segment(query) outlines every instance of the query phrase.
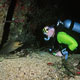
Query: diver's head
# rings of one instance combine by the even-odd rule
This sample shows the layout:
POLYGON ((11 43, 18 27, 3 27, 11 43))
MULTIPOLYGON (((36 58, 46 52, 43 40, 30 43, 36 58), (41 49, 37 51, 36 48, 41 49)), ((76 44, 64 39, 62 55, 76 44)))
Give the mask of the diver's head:
POLYGON ((55 33, 55 28, 52 26, 45 26, 43 29, 43 34, 44 34, 49 37, 54 37, 55 33))

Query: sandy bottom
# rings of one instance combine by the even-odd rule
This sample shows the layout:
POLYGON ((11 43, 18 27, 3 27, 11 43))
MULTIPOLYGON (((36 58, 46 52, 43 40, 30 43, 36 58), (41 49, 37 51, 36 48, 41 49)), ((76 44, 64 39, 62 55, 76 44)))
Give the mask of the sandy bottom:
POLYGON ((59 66, 60 68, 61 63, 61 58, 57 57, 54 56, 49 54, 50 53, 44 52, 38 52, 34 53, 34 52, 30 54, 25 57, 12 59, 5 59, 1 62, 0 63, 0 80, 80 80, 80 76, 75 76, 75 78, 71 77, 69 79, 66 75, 64 78, 60 76, 63 75, 65 74, 62 72, 64 69, 58 69, 57 64, 58 63, 60 63, 59 66), (50 64, 51 63, 53 64, 50 64))

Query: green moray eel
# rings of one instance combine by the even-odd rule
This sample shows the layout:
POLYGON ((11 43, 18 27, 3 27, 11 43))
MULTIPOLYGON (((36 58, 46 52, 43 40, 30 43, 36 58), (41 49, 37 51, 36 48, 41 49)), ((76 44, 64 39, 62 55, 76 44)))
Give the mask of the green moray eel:
POLYGON ((6 54, 11 52, 15 50, 23 45, 21 42, 17 41, 8 41, 2 48, 0 51, 0 54, 6 54))

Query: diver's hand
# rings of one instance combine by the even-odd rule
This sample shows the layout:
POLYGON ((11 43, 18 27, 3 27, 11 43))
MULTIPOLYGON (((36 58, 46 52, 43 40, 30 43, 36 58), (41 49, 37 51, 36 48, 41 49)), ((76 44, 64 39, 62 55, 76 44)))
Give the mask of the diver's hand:
POLYGON ((63 56, 61 52, 62 51, 57 51, 59 52, 54 52, 53 55, 61 57, 63 56))
POLYGON ((50 37, 46 38, 43 39, 46 41, 50 40, 50 37))

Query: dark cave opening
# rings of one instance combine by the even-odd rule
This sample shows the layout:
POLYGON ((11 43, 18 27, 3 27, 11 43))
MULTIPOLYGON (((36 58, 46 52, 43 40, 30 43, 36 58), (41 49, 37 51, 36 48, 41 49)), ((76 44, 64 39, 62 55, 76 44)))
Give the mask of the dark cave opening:
POLYGON ((65 0, 51 0, 53 1, 47 0, 34 0, 35 3, 36 1, 35 8, 35 13, 33 14, 36 14, 32 16, 36 17, 34 19, 34 23, 38 24, 37 25, 35 33, 36 37, 36 40, 40 42, 40 46, 45 46, 46 43, 49 47, 49 43, 51 45, 52 44, 51 41, 49 42, 48 43, 43 40, 44 35, 42 34, 42 30, 44 26, 49 25, 57 24, 55 23, 59 20, 57 19, 61 19, 63 21, 66 19, 71 19, 73 21, 79 21, 80 17, 79 12, 79 5, 76 4, 78 4, 77 0, 76 2, 74 1, 72 2, 68 0, 64 1, 65 0))
MULTIPOLYGON (((36 42, 37 40, 40 44, 40 46, 46 46, 44 45, 48 43, 46 42, 45 42, 43 38, 44 38, 44 36, 42 32, 43 27, 47 25, 55 25, 58 20, 61 19, 63 21, 66 19, 72 19, 74 21, 79 21, 80 16, 79 13, 79 6, 77 1, 70 2, 70 0, 65 0, 67 1, 61 0, 28 0, 31 1, 30 10, 26 15, 27 15, 26 24, 27 26, 28 22, 30 24, 28 25, 30 29, 31 32, 32 30, 32 34, 36 37, 36 42), (73 3, 74 2, 76 3, 73 3)), ((6 26, 8 26, 4 28, 4 32, 5 32, 3 36, 2 44, 4 44, 6 41, 8 37, 10 25, 9 23, 5 23, 6 26)), ((14 7, 9 10, 10 13, 9 15, 8 13, 8 17, 9 16, 8 20, 11 20, 12 17, 11 18, 10 15, 11 14, 11 16, 13 15, 12 12, 14 8, 14 7)), ((28 31, 26 26, 25 25, 25 29, 24 31, 26 36, 26 33, 27 35, 26 30, 28 31)), ((16 5, 14 4, 10 5, 12 6, 16 5)), ((51 45, 50 41, 49 43, 48 41, 49 44, 48 45, 50 44, 51 45)), ((21 1, 23 2, 23 0, 20 0, 21 1)), ((24 37, 23 34, 22 36, 24 37)), ((17 0, 13 0, 15 1, 17 0)), ((24 0, 25 1, 27 0, 24 0)), ((23 4, 24 6, 24 3, 23 4)), ((27 3, 26 4, 27 6, 27 3)))

